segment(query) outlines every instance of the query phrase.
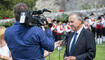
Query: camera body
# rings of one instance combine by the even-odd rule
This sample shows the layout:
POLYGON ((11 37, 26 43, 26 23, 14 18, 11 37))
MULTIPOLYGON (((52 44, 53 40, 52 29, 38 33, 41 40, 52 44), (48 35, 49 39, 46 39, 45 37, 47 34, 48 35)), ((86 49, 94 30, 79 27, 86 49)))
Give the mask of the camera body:
POLYGON ((20 23, 27 26, 36 26, 34 25, 41 26, 45 26, 43 25, 48 24, 49 25, 46 18, 43 14, 45 12, 51 12, 51 11, 46 9, 42 9, 42 10, 35 11, 31 11, 21 12, 20 23))

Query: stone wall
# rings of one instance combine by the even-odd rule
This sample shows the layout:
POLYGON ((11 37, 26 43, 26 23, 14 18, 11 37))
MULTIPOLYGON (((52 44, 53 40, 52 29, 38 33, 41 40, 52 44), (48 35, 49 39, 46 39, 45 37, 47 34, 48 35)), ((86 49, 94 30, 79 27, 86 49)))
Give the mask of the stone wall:
MULTIPOLYGON (((66 14, 70 15, 70 13, 75 12, 80 12, 85 16, 89 16, 92 12, 96 15, 95 16, 103 15, 101 14, 105 13, 105 7, 97 9, 95 9, 82 10, 77 10, 66 12, 63 13, 66 14)), ((60 12, 56 12, 58 13, 53 13, 45 14, 45 16, 52 19, 56 19, 58 15, 62 15, 62 13, 60 12)), ((4 19, 2 20, 1 18, 0 23, 11 21, 15 21, 15 19, 14 18, 5 20, 4 19)))
POLYGON ((65 9, 63 10, 67 11, 78 10, 88 9, 95 8, 99 8, 104 6, 105 4, 105 0, 64 0, 65 2, 65 9))
POLYGON ((55 12, 59 11, 61 5, 61 1, 63 0, 37 0, 36 4, 36 8, 39 10, 45 8, 52 10, 51 11, 55 12))
MULTIPOLYGON (((68 14, 69 15, 74 12, 79 12, 83 14, 85 16, 83 17, 88 16, 92 13, 94 13, 96 17, 105 13, 105 7, 102 8, 97 9, 93 8, 95 9, 82 10, 76 10, 72 11, 64 12, 64 14, 68 14)), ((58 15, 63 15, 61 14, 63 13, 60 12, 56 13, 46 14, 45 16, 50 18, 53 19, 57 18, 58 15)))
POLYGON ((100 8, 104 6, 105 6, 105 0, 37 0, 36 5, 36 6, 38 10, 43 8, 47 8, 51 10, 53 11, 51 12, 57 12, 61 9, 65 11, 69 11, 78 10, 88 9, 95 8, 100 8))

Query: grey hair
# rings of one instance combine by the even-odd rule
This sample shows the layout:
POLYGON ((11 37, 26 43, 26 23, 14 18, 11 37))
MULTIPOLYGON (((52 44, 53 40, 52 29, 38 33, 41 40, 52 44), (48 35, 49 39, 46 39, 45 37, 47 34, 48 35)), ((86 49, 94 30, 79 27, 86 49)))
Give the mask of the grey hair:
POLYGON ((82 24, 84 20, 83 21, 83 17, 82 13, 76 12, 74 12, 70 14, 70 16, 75 15, 75 18, 78 20, 82 20, 82 24))

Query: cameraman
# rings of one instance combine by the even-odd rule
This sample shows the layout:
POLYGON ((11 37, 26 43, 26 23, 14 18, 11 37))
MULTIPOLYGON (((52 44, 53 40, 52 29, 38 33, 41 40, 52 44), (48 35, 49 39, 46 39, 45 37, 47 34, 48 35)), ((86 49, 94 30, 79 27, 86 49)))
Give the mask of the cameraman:
POLYGON ((30 27, 23 25, 19 23, 20 18, 20 14, 21 12, 25 12, 28 11, 28 7, 27 5, 23 3, 21 3, 17 4, 14 8, 14 16, 16 20, 16 23, 12 26, 7 28, 5 32, 5 39, 10 50, 13 57, 13 60, 44 60, 43 55, 42 47, 43 48, 46 50, 50 51, 50 52, 54 50, 54 38, 50 29, 46 24, 45 31, 43 31, 40 27, 36 26, 30 27))

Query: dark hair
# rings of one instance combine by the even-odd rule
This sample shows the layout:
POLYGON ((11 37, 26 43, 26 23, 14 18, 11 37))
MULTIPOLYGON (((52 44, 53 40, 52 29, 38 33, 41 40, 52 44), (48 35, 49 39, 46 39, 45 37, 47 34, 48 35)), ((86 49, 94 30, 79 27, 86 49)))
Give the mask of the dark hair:
POLYGON ((97 19, 97 20, 101 20, 101 16, 100 15, 97 19))
POLYGON ((57 23, 61 22, 59 21, 61 20, 57 20, 57 23))
POLYGON ((13 10, 14 12, 14 14, 16 21, 20 21, 20 16, 21 12, 25 12, 28 11, 29 7, 24 3, 19 3, 15 5, 13 10))
POLYGON ((65 23, 68 23, 68 20, 66 20, 65 23))
POLYGON ((101 15, 101 17, 104 17, 104 15, 101 15))
POLYGON ((56 20, 57 19, 53 19, 52 22, 55 22, 56 20))
POLYGON ((91 13, 90 16, 94 15, 94 13, 91 13))
POLYGON ((85 17, 84 20, 89 19, 89 17, 85 17))

